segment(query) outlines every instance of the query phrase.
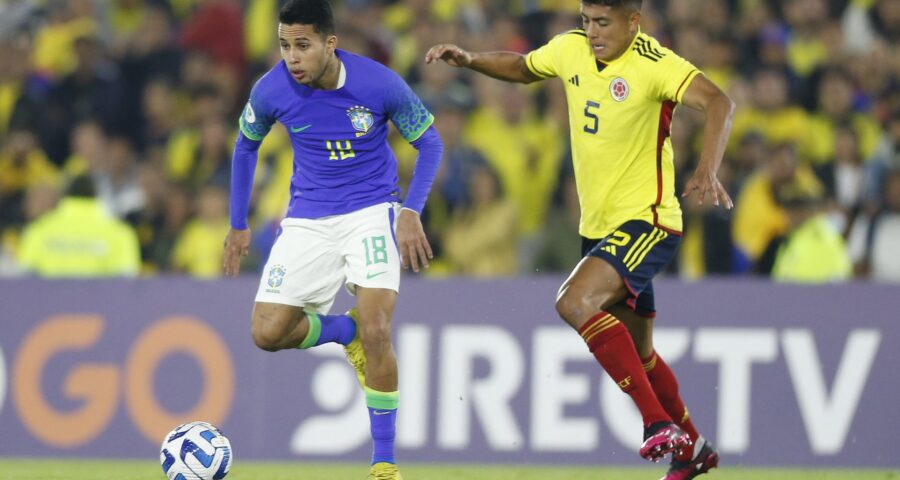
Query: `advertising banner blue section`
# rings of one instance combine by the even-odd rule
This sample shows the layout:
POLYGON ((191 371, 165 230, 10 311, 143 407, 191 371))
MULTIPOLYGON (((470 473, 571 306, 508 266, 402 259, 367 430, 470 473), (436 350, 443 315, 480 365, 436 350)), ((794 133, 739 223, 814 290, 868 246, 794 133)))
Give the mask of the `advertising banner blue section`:
MULTIPOLYGON (((183 421, 204 420, 222 427, 239 459, 363 459, 369 452, 368 418, 362 394, 340 346, 328 345, 308 351, 263 352, 252 345, 249 322, 257 280, 207 281, 168 279, 117 281, 1 281, 0 292, 0 456, 154 458, 164 434, 183 421)), ((900 419, 895 410, 899 395, 900 287, 864 284, 818 287, 789 286, 745 280, 712 280, 694 283, 657 281, 656 349, 679 377, 682 394, 699 429, 732 465, 899 467, 896 442, 900 419)), ((399 457, 404 461, 440 461, 605 464, 639 464, 640 418, 628 397, 599 368, 578 335, 557 318, 553 300, 563 277, 533 277, 504 280, 404 280, 394 321, 395 344, 400 363, 399 457)), ((333 310, 344 311, 353 301, 344 295, 333 310)))

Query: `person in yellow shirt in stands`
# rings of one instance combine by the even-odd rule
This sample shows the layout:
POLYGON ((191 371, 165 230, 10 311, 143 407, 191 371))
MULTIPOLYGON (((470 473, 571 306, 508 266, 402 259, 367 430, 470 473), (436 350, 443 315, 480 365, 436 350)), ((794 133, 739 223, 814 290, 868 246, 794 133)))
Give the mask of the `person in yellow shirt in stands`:
POLYGON ((806 148, 806 144, 813 141, 810 137, 810 117, 803 108, 793 103, 790 98, 789 80, 784 71, 769 67, 759 70, 754 74, 752 88, 752 105, 738 109, 735 114, 729 152, 734 153, 745 135, 751 132, 758 132, 769 142, 773 144, 791 141, 806 148))
POLYGON ((20 265, 27 271, 43 277, 85 277, 136 276, 139 270, 140 256, 137 236, 133 228, 109 214, 96 197, 95 185, 89 176, 75 177, 69 186, 65 196, 57 207, 38 218, 24 229, 18 255, 20 265))
POLYGON ((464 135, 465 141, 476 149, 499 175, 503 189, 508 197, 514 202, 519 213, 519 232, 526 238, 537 234, 545 219, 553 193, 558 183, 559 174, 565 153, 563 141, 564 133, 551 117, 540 117, 529 106, 531 102, 525 88, 517 85, 500 85, 485 77, 475 77, 480 106, 472 112, 464 135))
POLYGON ((457 211, 447 226, 443 242, 447 258, 456 273, 480 277, 512 276, 517 272, 518 213, 516 205, 503 192, 499 176, 488 164, 472 166, 468 182, 469 204, 457 211))
POLYGON ((824 283, 850 280, 853 273, 852 263, 847 247, 841 234, 820 207, 822 200, 821 194, 793 185, 785 185, 776 194, 777 201, 787 210, 790 226, 790 230, 778 248, 772 272, 772 277, 775 281, 801 283, 824 283))
POLYGON ((227 234, 229 229, 228 202, 227 195, 223 188, 211 185, 203 188, 200 192, 195 203, 196 218, 187 224, 175 244, 171 262, 174 269, 198 278, 213 278, 221 276, 223 257, 223 252, 221 248, 222 240, 227 234))
POLYGON ((795 185, 808 191, 822 193, 823 187, 813 171, 808 165, 799 163, 798 148, 794 143, 787 142, 778 145, 771 149, 769 156, 769 163, 760 171, 748 178, 739 196, 734 214, 732 227, 733 237, 736 246, 758 273, 768 273, 772 265, 770 246, 774 240, 788 232, 789 220, 786 210, 776 202, 775 192, 785 185, 795 185))
POLYGON ((810 118, 810 140, 804 144, 804 151, 815 166, 833 162, 836 151, 838 132, 842 127, 848 128, 858 137, 859 153, 864 160, 868 160, 875 152, 882 133, 881 128, 873 114, 869 112, 857 110, 854 105, 855 89, 852 76, 843 68, 835 67, 827 70, 819 84, 818 93, 818 109, 810 118))

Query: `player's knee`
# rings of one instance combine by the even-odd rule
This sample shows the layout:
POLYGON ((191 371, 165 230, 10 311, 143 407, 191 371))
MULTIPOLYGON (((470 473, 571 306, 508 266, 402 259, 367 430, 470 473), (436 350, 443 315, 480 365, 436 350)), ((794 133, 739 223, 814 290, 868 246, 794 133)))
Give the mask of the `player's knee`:
POLYGON ((390 323, 386 319, 381 321, 372 321, 366 322, 360 326, 359 333, 363 348, 367 355, 376 355, 390 347, 391 340, 390 323))
POLYGON ((564 286, 560 291, 557 297, 555 305, 556 310, 560 317, 573 326, 596 314, 607 306, 612 304, 613 295, 607 292, 601 291, 599 292, 580 288, 576 286, 564 286))
POLYGON ((575 286, 567 286, 562 289, 557 297, 555 307, 557 312, 561 318, 571 325, 576 326, 579 319, 589 312, 590 308, 587 302, 587 294, 579 288, 575 286))
POLYGON ((273 352, 280 349, 280 335, 266 324, 262 322, 254 321, 251 328, 251 335, 255 345, 259 348, 266 351, 273 352))

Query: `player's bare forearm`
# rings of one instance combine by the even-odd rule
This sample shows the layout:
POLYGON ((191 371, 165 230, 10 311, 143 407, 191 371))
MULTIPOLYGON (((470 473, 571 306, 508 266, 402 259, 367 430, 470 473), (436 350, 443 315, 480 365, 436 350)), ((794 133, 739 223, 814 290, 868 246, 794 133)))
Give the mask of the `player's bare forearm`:
POLYGON ((530 83, 541 79, 528 69, 523 55, 512 52, 469 52, 453 44, 441 44, 433 47, 426 53, 425 62, 429 64, 438 61, 443 61, 454 67, 464 67, 503 81, 519 83, 530 83))
POLYGON ((705 117, 703 146, 699 162, 695 173, 686 185, 683 197, 694 191, 699 192, 701 204, 708 193, 716 206, 721 202, 729 209, 733 206, 732 200, 717 178, 717 173, 722 161, 732 126, 735 104, 725 93, 703 75, 698 75, 690 85, 683 98, 683 103, 692 108, 703 112, 705 117))
POLYGON ((531 83, 540 79, 531 73, 526 64, 525 57, 521 54, 510 52, 484 52, 482 53, 472 53, 472 60, 468 67, 473 70, 499 80, 518 83, 531 83))
POLYGON ((732 126, 735 106, 733 101, 722 93, 712 100, 705 112, 704 142, 699 165, 717 172, 725 152, 732 126))

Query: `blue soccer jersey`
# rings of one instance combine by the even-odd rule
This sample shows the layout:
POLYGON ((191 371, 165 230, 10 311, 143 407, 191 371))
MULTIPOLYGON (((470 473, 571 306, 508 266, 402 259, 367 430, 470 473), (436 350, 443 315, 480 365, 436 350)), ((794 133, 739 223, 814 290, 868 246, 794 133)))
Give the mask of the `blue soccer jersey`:
POLYGON ((313 89, 294 81, 283 60, 257 81, 239 121, 241 133, 251 140, 261 141, 277 120, 288 130, 294 154, 294 172, 291 184, 291 197, 287 217, 314 218, 347 213, 379 203, 399 200, 397 161, 387 141, 389 119, 409 143, 417 140, 433 122, 433 116, 399 75, 373 60, 338 49, 335 53, 345 68, 346 80, 342 86, 334 90, 313 89))

